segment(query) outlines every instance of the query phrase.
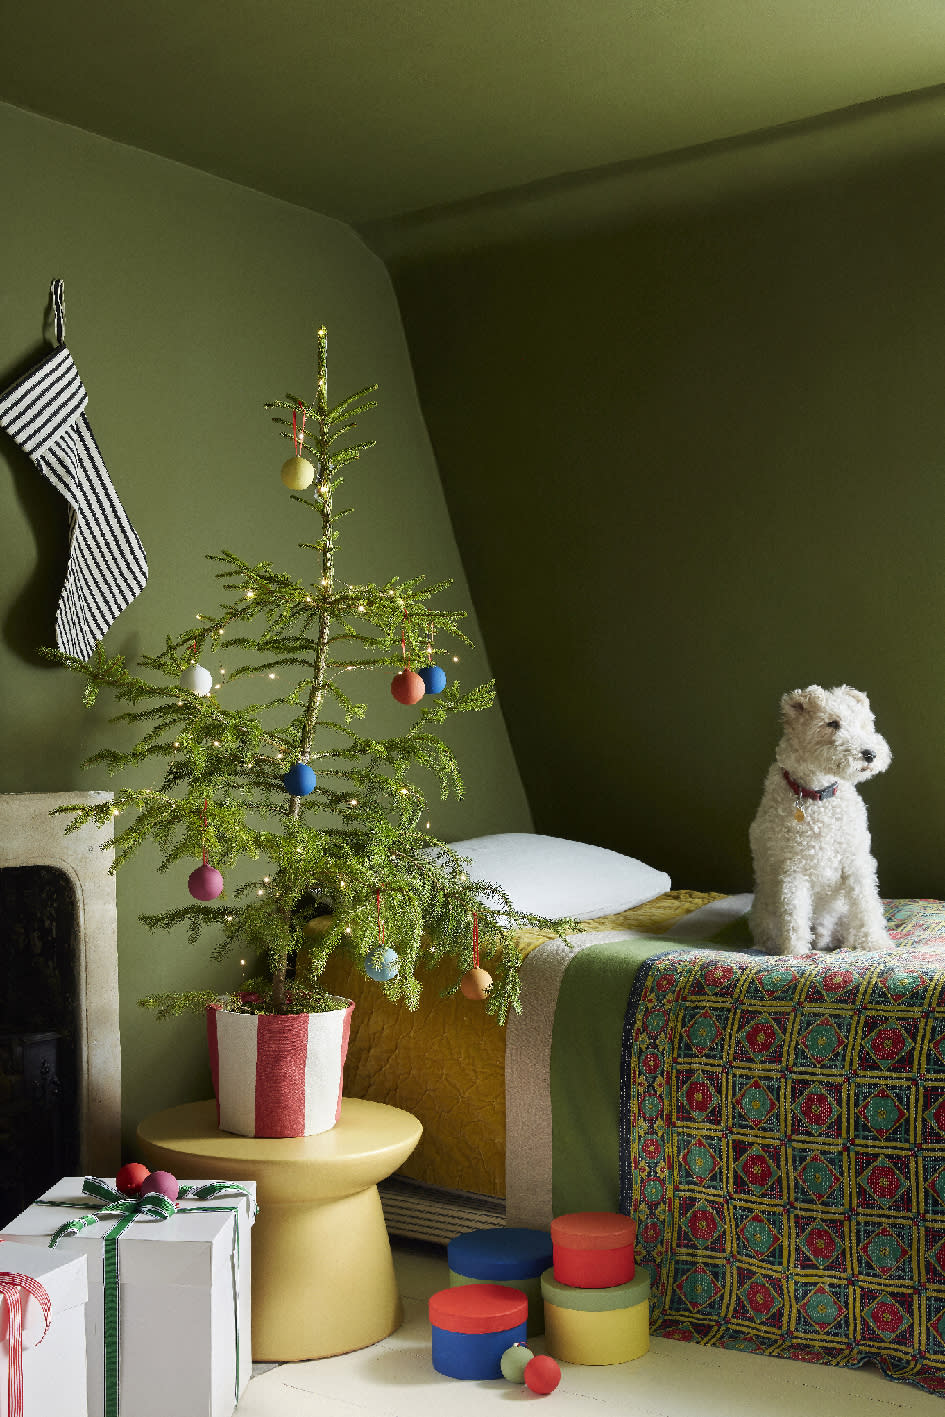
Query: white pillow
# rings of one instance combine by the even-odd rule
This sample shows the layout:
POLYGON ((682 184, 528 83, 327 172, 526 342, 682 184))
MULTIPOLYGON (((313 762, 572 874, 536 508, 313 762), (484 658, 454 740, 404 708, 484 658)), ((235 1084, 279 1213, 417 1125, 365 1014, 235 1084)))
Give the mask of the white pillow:
POLYGON ((670 876, 639 861, 608 849, 558 838, 528 833, 506 833, 449 843, 458 856, 472 859, 467 871, 469 878, 501 885, 518 911, 550 917, 570 917, 581 921, 617 913, 652 899, 670 889, 670 876))

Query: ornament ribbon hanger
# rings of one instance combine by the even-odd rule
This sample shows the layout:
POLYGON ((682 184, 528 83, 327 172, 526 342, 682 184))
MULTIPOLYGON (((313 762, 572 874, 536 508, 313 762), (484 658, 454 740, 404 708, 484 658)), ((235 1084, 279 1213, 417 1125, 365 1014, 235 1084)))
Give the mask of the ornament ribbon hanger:
POLYGON ((296 491, 303 490, 310 486, 314 479, 315 473, 314 465, 304 456, 304 435, 306 415, 305 409, 299 404, 292 414, 292 433, 295 451, 293 456, 283 463, 280 473, 281 480, 286 487, 296 491), (298 415, 301 411, 301 431, 298 425, 298 415))
POLYGON ((478 914, 473 912, 473 945, 472 949, 473 961, 472 968, 465 973, 460 984, 461 991, 467 999, 481 1001, 488 997, 491 990, 493 981, 491 975, 479 966, 478 914))
POLYGON ((222 893, 224 886, 222 874, 215 868, 208 865, 206 844, 207 828, 207 812, 208 800, 204 796, 202 819, 202 865, 193 871, 188 880, 188 890, 195 899, 205 901, 216 899, 222 893))
POLYGON ((391 693, 398 702, 408 706, 417 703, 427 691, 423 676, 411 670, 406 640, 407 613, 404 608, 401 638, 403 667, 391 682, 391 693))

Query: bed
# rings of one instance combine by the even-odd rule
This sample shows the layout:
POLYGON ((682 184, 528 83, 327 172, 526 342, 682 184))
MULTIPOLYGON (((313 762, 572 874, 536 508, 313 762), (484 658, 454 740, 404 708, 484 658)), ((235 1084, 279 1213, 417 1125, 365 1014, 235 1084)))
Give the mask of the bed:
MULTIPOLYGON (((481 1223, 504 1224, 506 1186, 506 1053, 515 1022, 502 1029, 482 1007, 459 995, 441 997, 455 982, 455 974, 445 965, 426 975, 420 1008, 412 1014, 387 1000, 379 988, 347 960, 333 957, 323 978, 326 988, 356 1001, 345 1071, 345 1093, 402 1107, 419 1117, 425 1129, 421 1143, 384 1194, 389 1226, 395 1233, 446 1242, 464 1226, 456 1223, 466 1210, 481 1223)), ((636 859, 609 850, 534 834, 510 833, 453 843, 475 879, 498 882, 520 910, 553 918, 567 915, 581 922, 581 933, 603 938, 609 931, 660 933, 685 914, 717 897, 717 893, 671 890, 669 875, 636 859)), ((523 961, 554 938, 547 933, 528 929, 517 932, 516 942, 523 961)))
MULTIPOLYGON (((392 1041, 382 1024, 368 1024, 357 1045, 346 1089, 406 1106, 426 1119, 425 1154, 394 1184, 425 1197, 448 1232, 439 1239, 482 1224, 548 1225, 552 1215, 583 1209, 624 1210, 638 1221, 638 1260, 653 1276, 652 1331, 667 1337, 840 1366, 874 1362, 890 1377, 945 1395, 945 904, 925 900, 884 902, 893 953, 773 959, 755 953, 746 924, 750 897, 668 890, 623 912, 592 918, 569 942, 522 940, 524 1013, 511 1020, 505 1035, 459 1000, 441 1001, 392 1041)), ((425 1225, 395 1207, 391 1229, 420 1234, 425 1225)))

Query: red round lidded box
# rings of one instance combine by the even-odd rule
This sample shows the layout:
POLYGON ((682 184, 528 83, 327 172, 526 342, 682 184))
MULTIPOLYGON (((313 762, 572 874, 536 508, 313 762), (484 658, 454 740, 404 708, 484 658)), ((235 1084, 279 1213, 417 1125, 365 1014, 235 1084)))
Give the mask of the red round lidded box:
POLYGON ((525 1345, 528 1310, 528 1296, 518 1289, 497 1284, 473 1283, 439 1291, 430 1297, 428 1307, 432 1330, 432 1363, 435 1370, 446 1376, 462 1379, 496 1379, 502 1377, 501 1358, 506 1349, 518 1343, 525 1345))
POLYGON ((628 1283, 634 1279, 634 1249, 636 1234, 636 1221, 624 1215, 608 1212, 580 1212, 562 1215, 552 1220, 550 1228, 553 1246, 553 1270, 555 1279, 561 1283, 578 1288, 605 1288, 628 1283))

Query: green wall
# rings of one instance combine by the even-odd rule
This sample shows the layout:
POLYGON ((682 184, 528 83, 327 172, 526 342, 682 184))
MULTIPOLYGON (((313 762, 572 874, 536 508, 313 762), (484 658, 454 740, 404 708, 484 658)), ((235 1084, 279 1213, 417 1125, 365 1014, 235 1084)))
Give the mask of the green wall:
POLYGON ((388 247, 422 402, 491 659, 502 682, 510 736, 539 831, 598 842, 664 867, 680 886, 735 891, 752 885, 748 830, 779 731, 778 698, 798 685, 850 683, 866 691, 895 755, 890 772, 865 788, 882 891, 895 895, 945 896, 945 475, 945 213, 942 152, 898 155, 879 141, 871 157, 859 128, 856 161, 826 160, 838 138, 829 128, 797 136, 751 155, 758 180, 728 182, 731 150, 692 161, 660 172, 659 195, 636 202, 633 172, 604 199, 592 180, 564 187, 558 224, 553 185, 443 214, 405 225, 388 247))
MULTIPOLYGON (((44 354, 43 317, 51 277, 65 279, 68 342, 89 393, 89 418, 118 492, 151 561, 149 586, 108 632, 106 649, 131 656, 156 649, 217 600, 213 569, 203 555, 222 548, 312 575, 296 543, 311 536, 310 520, 290 500, 277 475, 286 451, 263 408, 264 400, 311 388, 315 329, 321 321, 329 327, 330 393, 339 398, 377 380, 380 405, 358 430, 379 440, 345 482, 357 514, 343 523, 338 571, 352 581, 418 573, 455 578, 453 604, 469 607, 468 592, 416 393, 397 307, 387 272, 354 232, 340 223, 62 125, 0 105, 0 149, 6 206, 0 241, 0 389, 44 354)), ((65 505, 5 435, 0 435, 0 791, 67 791, 112 785, 102 774, 81 771, 82 759, 116 738, 104 703, 91 712, 82 707, 80 680, 39 660, 37 646, 53 641, 53 617, 64 571, 65 505)), ((186 871, 158 876, 154 860, 137 857, 121 871, 118 884, 123 1085, 126 1132, 154 1109, 210 1094, 200 1020, 158 1024, 134 1004, 145 991, 232 982, 240 973, 208 965, 209 953, 176 936, 151 936, 137 921, 138 911, 164 910, 186 898, 186 871)), ((532 823, 499 709, 458 724, 452 735, 468 787, 463 803, 433 804, 431 829, 448 840, 498 830, 528 830, 532 823)), ((373 725, 382 733, 403 722, 384 681, 373 725)), ((457 672, 469 685, 491 675, 484 654, 463 652, 457 672)))

